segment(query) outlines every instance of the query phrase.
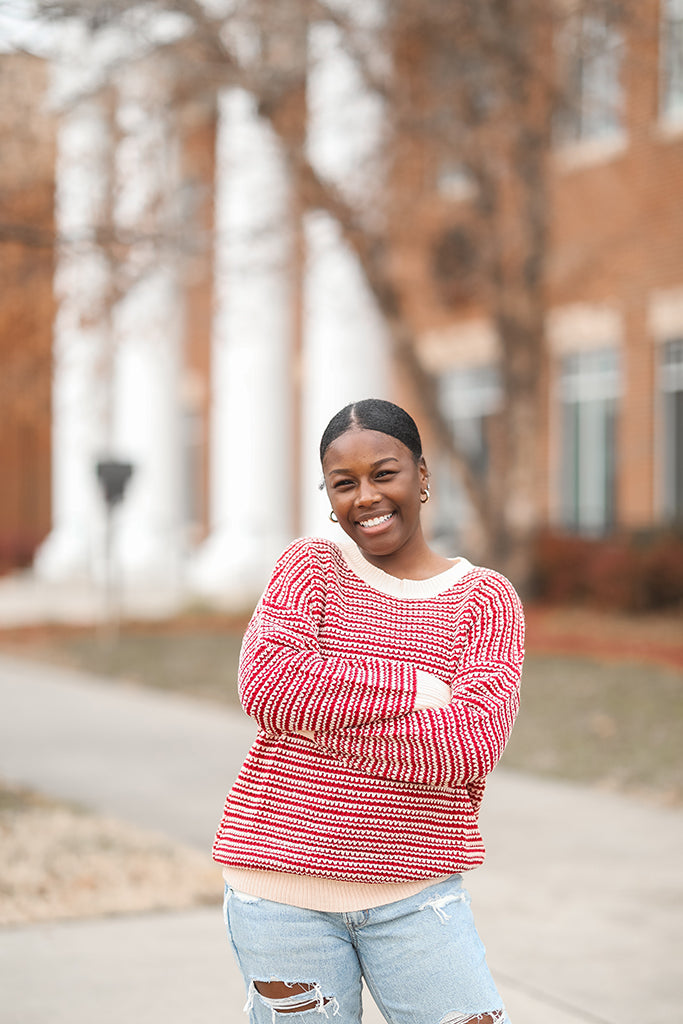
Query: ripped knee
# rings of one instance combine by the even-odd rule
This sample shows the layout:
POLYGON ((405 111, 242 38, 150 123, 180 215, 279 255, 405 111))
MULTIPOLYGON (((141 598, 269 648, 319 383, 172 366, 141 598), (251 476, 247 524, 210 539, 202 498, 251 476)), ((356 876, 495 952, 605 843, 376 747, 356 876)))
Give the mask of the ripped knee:
POLYGON ((298 994, 303 997, 301 1001, 298 1000, 288 1008, 283 1008, 279 1011, 285 1013, 300 1012, 317 1007, 319 1001, 315 994, 315 986, 311 984, 296 983, 289 985, 284 982, 278 981, 264 982, 255 980, 254 985, 258 993, 270 1001, 279 1001, 298 994), (311 994, 314 998, 308 998, 311 994))
MULTIPOLYGON (((256 991, 271 1007, 273 1014, 300 1013, 307 1010, 318 1010, 326 1014, 324 1007, 331 1005, 334 1012, 338 1012, 336 1000, 323 996, 320 985, 316 983, 288 983, 281 981, 253 981, 253 986, 256 991)), ((245 1008, 250 1009, 251 999, 245 1008)))

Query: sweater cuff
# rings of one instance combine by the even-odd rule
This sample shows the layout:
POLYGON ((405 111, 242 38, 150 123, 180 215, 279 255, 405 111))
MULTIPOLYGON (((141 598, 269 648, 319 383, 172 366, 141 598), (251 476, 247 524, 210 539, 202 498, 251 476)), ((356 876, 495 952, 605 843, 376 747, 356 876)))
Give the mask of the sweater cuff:
POLYGON ((416 669, 416 687, 415 710, 430 708, 444 708, 450 703, 452 695, 450 687, 435 675, 416 669))

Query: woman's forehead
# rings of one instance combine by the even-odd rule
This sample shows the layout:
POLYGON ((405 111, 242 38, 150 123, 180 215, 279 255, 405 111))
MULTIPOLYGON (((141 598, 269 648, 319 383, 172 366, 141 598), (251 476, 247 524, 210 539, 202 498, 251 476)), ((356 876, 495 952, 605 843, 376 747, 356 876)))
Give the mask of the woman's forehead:
POLYGON ((400 441, 392 436, 379 431, 355 427, 351 427, 332 442, 327 449, 323 461, 325 468, 331 470, 343 461, 360 461, 375 462, 383 458, 392 457, 402 459, 407 457, 412 460, 412 455, 407 447, 400 441))

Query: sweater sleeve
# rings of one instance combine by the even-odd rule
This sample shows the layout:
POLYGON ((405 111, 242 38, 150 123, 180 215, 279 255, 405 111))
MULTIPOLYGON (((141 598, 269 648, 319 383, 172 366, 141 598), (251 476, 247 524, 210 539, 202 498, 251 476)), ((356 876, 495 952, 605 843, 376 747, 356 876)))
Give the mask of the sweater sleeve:
POLYGON ((511 731, 519 706, 519 688, 523 658, 524 625, 521 604, 512 586, 502 577, 492 572, 471 598, 473 605, 467 644, 450 680, 452 696, 449 706, 415 711, 396 719, 332 732, 315 732, 314 742, 359 770, 388 780, 433 786, 450 786, 469 783, 486 776, 499 760, 511 731))
POLYGON ((309 541, 298 541, 285 550, 248 627, 243 641, 238 674, 239 696, 245 711, 266 733, 300 732, 321 730, 331 734, 342 729, 406 715, 414 709, 416 692, 416 667, 408 663, 369 657, 323 657, 320 652, 318 632, 325 601, 325 582, 323 572, 309 541))

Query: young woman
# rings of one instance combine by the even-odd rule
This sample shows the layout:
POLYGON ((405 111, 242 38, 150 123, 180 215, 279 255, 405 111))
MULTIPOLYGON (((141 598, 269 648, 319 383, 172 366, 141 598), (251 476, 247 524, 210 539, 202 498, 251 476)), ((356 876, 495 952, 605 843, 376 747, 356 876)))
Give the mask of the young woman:
POLYGON ((273 1024, 285 1013, 300 1021, 337 1016, 341 1024, 360 1024, 362 978, 389 1024, 510 1024, 486 963, 460 874, 483 863, 485 849, 476 823, 487 776, 501 755, 516 716, 523 655, 523 618, 519 600, 509 581, 462 558, 446 559, 427 546, 420 520, 421 507, 429 498, 429 476, 417 428, 410 415, 391 403, 369 399, 346 407, 331 420, 321 440, 320 453, 332 517, 343 535, 337 544, 317 537, 294 541, 281 556, 245 634, 239 669, 239 693, 246 712, 259 724, 258 736, 227 799, 213 857, 224 865, 226 928, 247 988, 251 1024, 273 1024))

